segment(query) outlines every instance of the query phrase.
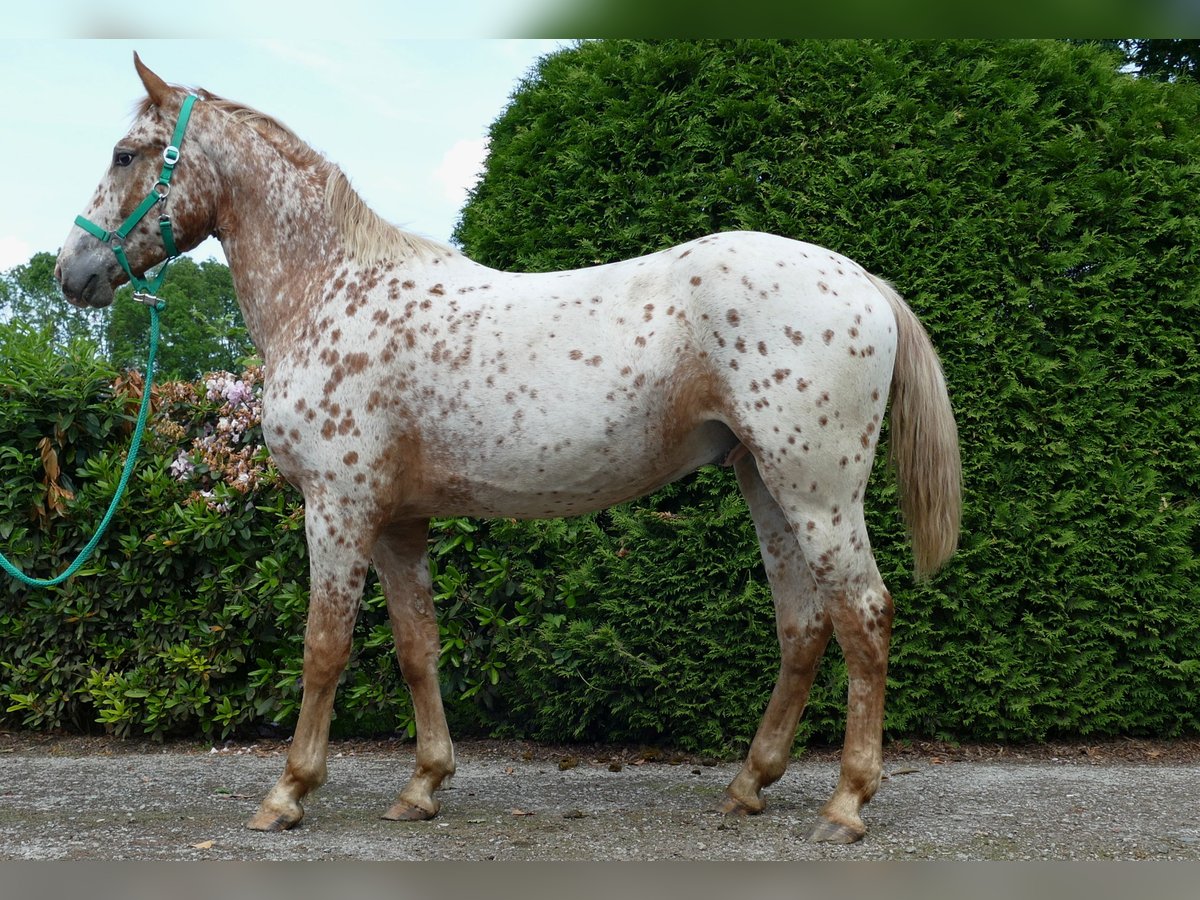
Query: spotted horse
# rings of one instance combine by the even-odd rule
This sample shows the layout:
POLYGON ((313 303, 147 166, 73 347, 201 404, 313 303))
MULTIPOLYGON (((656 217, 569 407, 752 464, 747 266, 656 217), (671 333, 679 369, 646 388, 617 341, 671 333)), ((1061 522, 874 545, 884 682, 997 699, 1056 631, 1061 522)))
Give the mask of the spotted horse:
POLYGON ((783 775, 817 664, 832 634, 844 652, 849 674, 847 723, 839 783, 819 814, 813 839, 849 843, 865 835, 860 809, 880 787, 884 688, 894 607, 869 547, 862 503, 890 394, 890 449, 919 578, 940 568, 957 546, 960 510, 960 458, 955 424, 940 364, 924 328, 894 289, 839 253, 784 237, 744 232, 717 233, 635 259, 579 270, 532 274, 493 271, 447 246, 398 229, 371 212, 338 168, 268 116, 208 92, 170 86, 134 57, 146 94, 101 183, 61 251, 55 273, 67 298, 79 306, 104 307, 119 284, 214 234, 223 245, 246 324, 265 362, 263 432, 278 469, 304 494, 311 586, 303 665, 303 700, 284 771, 248 824, 255 830, 281 831, 302 822, 304 797, 324 782, 331 711, 369 565, 382 579, 400 667, 413 699, 417 731, 415 771, 383 818, 420 821, 440 811, 435 792, 456 766, 439 690, 439 639, 426 552, 430 516, 558 517, 585 513, 638 497, 710 463, 732 465, 751 512, 775 605, 781 661, 777 682, 743 765, 720 804, 731 815, 762 811, 762 789, 783 775), (152 224, 106 233, 132 214, 163 165, 164 149, 174 171, 153 205, 170 222, 173 248, 152 224), (190 96, 186 131, 174 137, 186 98, 190 96))

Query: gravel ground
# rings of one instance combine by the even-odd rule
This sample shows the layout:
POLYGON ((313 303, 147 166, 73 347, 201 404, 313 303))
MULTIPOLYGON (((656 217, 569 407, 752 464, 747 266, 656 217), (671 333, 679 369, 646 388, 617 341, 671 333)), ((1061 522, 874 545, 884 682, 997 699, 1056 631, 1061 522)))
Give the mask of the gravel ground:
POLYGON ((754 818, 727 818, 713 808, 739 765, 640 749, 600 747, 548 747, 517 742, 465 741, 458 744, 458 773, 441 794, 443 812, 429 823, 392 823, 379 819, 413 766, 413 745, 397 741, 332 743, 328 783, 308 800, 303 825, 284 834, 259 834, 242 827, 282 769, 287 746, 279 741, 206 747, 0 734, 0 859, 133 860, 990 860, 1200 859, 1200 744, 1135 742, 1026 748, 907 745, 887 749, 883 787, 865 811, 867 838, 849 847, 808 843, 806 835, 837 779, 836 752, 814 751, 794 760, 784 778, 768 790, 768 811, 754 818))

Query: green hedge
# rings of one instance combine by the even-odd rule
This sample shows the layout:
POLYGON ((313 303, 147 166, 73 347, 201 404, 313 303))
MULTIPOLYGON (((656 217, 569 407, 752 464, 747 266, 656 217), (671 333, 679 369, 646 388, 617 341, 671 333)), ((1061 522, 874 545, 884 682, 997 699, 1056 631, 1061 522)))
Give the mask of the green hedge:
MULTIPOLYGON (((591 42, 544 59, 491 129, 488 166, 455 234, 470 255, 491 266, 536 270, 588 265, 652 251, 714 231, 746 228, 785 234, 835 248, 896 283, 925 322, 943 358, 962 437, 966 499, 963 550, 931 588, 914 589, 888 479, 877 471, 868 500, 874 543, 898 608, 886 727, 894 733, 1001 739, 1041 738, 1053 734, 1177 734, 1196 730, 1200 631, 1196 561, 1200 447, 1200 218, 1196 213, 1200 165, 1200 92, 1195 84, 1164 84, 1117 73, 1119 60, 1095 48, 1052 41, 591 42)), ((629 582, 623 573, 591 622, 641 650, 619 592, 629 582)), ((835 738, 836 722, 819 714, 836 698, 819 686, 808 725, 824 738, 835 738)), ((575 648, 570 632, 542 635, 541 657, 575 648)), ((762 704, 759 681, 738 700, 757 712, 762 704)), ((693 562, 684 550, 671 565, 685 574, 693 562)), ((696 602, 719 602, 697 585, 696 602)))
MULTIPOLYGON (((830 245, 897 283, 928 327, 943 357, 961 431, 967 501, 962 550, 931 584, 915 587, 893 487, 881 463, 867 498, 874 547, 897 604, 886 726, 890 735, 1008 741, 1082 735, 1176 735, 1198 731, 1200 400, 1196 194, 1200 97, 1195 87, 1136 81, 1096 49, 1051 42, 597 42, 546 58, 494 125, 489 165, 457 232, 470 255, 502 268, 547 269, 615 259, 726 228, 760 228, 830 245)), ((707 469, 642 501, 578 519, 537 522, 445 520, 434 524, 431 546, 443 641, 444 692, 457 733, 659 742, 710 753, 742 750, 752 736, 778 666, 770 602, 746 510, 727 470, 707 469)), ((244 400, 232 375, 208 383, 163 385, 153 433, 123 509, 87 571, 59 590, 33 593, 6 582, 0 594, 0 725, 216 736, 295 718, 307 579, 300 503, 256 448, 257 370, 248 370, 244 400)), ((136 392, 78 345, 48 353, 44 340, 3 327, 0 341, 0 547, 38 575, 60 570, 89 535, 117 479, 136 392)), ((377 586, 369 583, 351 664, 338 697, 336 729, 344 733, 386 732, 412 724, 377 586)), ((819 674, 798 740, 840 741, 846 685, 840 654, 831 649, 819 674)))

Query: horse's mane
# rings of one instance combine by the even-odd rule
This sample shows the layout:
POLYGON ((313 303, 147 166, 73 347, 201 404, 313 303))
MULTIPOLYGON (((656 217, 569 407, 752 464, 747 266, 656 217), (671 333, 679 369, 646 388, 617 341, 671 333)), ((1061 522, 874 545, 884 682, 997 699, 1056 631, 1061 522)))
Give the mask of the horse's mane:
MULTIPOLYGON (((370 263, 414 257, 443 256, 448 252, 457 253, 447 245, 406 231, 382 218, 366 204, 340 168, 311 147, 277 119, 250 107, 228 100, 203 89, 194 89, 194 93, 214 108, 226 114, 234 125, 251 127, 299 168, 314 169, 325 178, 325 205, 348 254, 360 262, 370 263)), ((142 102, 141 112, 145 112, 151 102, 148 98, 142 102)))

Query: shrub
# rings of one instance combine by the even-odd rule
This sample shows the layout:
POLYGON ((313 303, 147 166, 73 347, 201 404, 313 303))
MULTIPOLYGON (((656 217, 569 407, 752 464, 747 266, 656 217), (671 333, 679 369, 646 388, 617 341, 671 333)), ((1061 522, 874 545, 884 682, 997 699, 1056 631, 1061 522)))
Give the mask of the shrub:
MULTIPOLYGON (((1048 41, 593 41, 545 58, 490 129, 490 159, 455 232, 468 254, 490 266, 536 271, 591 265, 653 251, 715 231, 756 228, 834 247, 897 284, 928 328, 943 359, 962 439, 966 500, 962 550, 929 587, 914 588, 892 488, 881 464, 867 496, 873 546, 898 603, 886 725, 893 734, 1031 740, 1058 734, 1176 734, 1197 730, 1197 561, 1200 474, 1200 357, 1194 352, 1200 296, 1200 220, 1195 211, 1200 93, 1193 84, 1163 84, 1119 74, 1116 59, 1093 47, 1048 41)), ((556 672, 617 663, 616 651, 655 661, 696 653, 696 638, 668 613, 654 636, 644 631, 641 597, 619 595, 634 576, 628 563, 581 606, 579 625, 538 632, 534 659, 571 661, 556 672), (608 653, 590 660, 588 645, 608 653)), ((724 685, 719 667, 707 674, 720 729, 741 742, 764 702, 768 655, 751 665, 735 654, 736 687, 724 685)), ((671 603, 684 611, 719 603, 687 546, 665 536, 648 554, 662 563, 657 582, 697 586, 671 603)), ((836 739, 839 723, 821 712, 841 701, 837 672, 816 686, 806 725, 822 738, 836 739)), ((572 729, 605 731, 628 698, 616 689, 593 719, 581 715, 572 729)), ((514 704, 537 710, 554 691, 529 673, 514 704)), ((663 677, 651 706, 687 702, 689 685, 663 677)), ((730 484, 702 481, 682 492, 699 511, 730 484)), ((659 726, 680 741, 667 709, 659 726)))

